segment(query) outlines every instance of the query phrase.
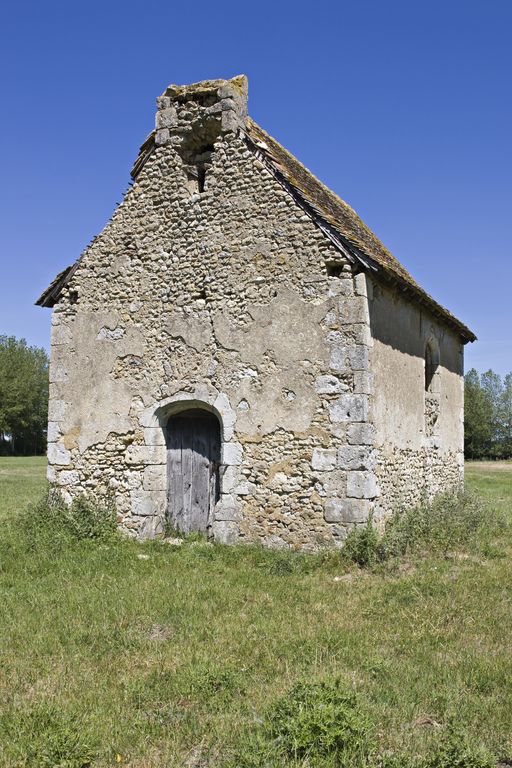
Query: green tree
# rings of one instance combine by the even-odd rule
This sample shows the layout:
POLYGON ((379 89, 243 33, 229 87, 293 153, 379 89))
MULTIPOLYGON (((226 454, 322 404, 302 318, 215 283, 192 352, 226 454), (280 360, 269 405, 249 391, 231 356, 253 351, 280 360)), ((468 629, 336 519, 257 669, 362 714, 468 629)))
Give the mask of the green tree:
POLYGON ((0 447, 8 445, 12 453, 33 454, 44 452, 45 448, 48 401, 48 357, 43 348, 29 347, 24 339, 17 339, 11 336, 0 336, 0 438, 0 447))
POLYGON ((493 405, 489 390, 482 387, 479 373, 473 367, 465 376, 464 386, 465 398, 464 423, 464 433, 465 453, 467 458, 480 458, 490 455, 493 439, 493 405))
POLYGON ((504 379, 503 386, 501 410, 502 410, 503 436, 503 455, 508 458, 512 457, 512 372, 506 375, 504 379))
POLYGON ((491 411, 491 437, 489 449, 489 455, 496 457, 501 457, 503 445, 503 384, 500 376, 491 370, 489 370, 480 375, 480 384, 485 397, 490 405, 491 411))

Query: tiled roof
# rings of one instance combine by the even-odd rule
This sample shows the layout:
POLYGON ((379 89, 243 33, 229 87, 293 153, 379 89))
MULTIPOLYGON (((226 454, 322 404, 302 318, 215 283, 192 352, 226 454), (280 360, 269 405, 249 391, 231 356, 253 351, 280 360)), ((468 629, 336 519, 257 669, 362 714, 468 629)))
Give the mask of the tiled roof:
POLYGON ((449 325, 458 331, 465 342, 474 341, 476 337, 473 332, 437 302, 419 286, 408 272, 363 222, 352 208, 322 183, 290 153, 249 118, 247 126, 247 137, 261 156, 311 213, 333 238, 338 240, 345 254, 360 262, 363 268, 371 269, 383 277, 391 280, 421 303, 428 307, 432 313, 443 318, 449 325))

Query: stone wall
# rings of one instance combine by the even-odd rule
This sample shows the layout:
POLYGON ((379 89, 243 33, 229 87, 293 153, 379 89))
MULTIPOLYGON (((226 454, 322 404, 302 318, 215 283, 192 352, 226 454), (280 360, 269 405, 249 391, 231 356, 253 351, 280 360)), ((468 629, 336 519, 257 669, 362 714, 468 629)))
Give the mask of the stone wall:
POLYGON ((415 505, 425 499, 430 499, 439 491, 459 488, 463 481, 463 346, 458 336, 441 323, 426 309, 405 300, 396 289, 368 279, 370 325, 372 338, 370 361, 373 379, 372 420, 375 425, 375 451, 377 458, 376 472, 380 493, 375 512, 377 520, 384 520, 398 507, 415 505), (427 345, 436 350, 435 373, 427 387, 425 366, 427 345))
POLYGON ((212 533, 219 541, 258 540, 268 545, 308 548, 341 543, 350 527, 365 520, 378 494, 369 369, 370 333, 365 277, 356 273, 245 142, 246 82, 240 79, 197 89, 171 87, 158 102, 156 146, 107 226, 86 251, 53 313, 49 431, 49 479, 61 486, 68 499, 82 491, 99 494, 113 489, 123 530, 147 537, 162 531, 166 510, 166 452, 163 428, 170 415, 188 407, 202 407, 216 414, 222 426, 221 498, 216 507, 212 533))

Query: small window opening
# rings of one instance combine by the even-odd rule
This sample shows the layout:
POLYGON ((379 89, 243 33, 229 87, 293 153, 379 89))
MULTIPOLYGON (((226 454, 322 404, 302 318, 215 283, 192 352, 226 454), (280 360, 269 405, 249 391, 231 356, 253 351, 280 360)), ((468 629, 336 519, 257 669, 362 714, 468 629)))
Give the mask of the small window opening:
POLYGON ((431 343, 427 343, 425 354, 425 392, 432 392, 434 379, 438 366, 438 355, 436 355, 431 343))
POLYGON ((206 169, 204 164, 197 164, 197 172, 198 192, 203 194, 205 184, 206 174, 206 169))
POLYGON ((69 293, 69 304, 73 304, 77 303, 78 299, 78 292, 75 290, 70 290, 69 293))
POLYGON ((343 269, 343 264, 327 263, 326 266, 327 276, 332 277, 338 278, 341 276, 343 269))
POLYGON ((205 189, 207 175, 212 166, 214 149, 213 143, 207 140, 209 139, 200 132, 198 136, 194 134, 188 137, 177 150, 183 162, 184 169, 187 177, 187 188, 192 195, 199 193, 203 193, 205 189))

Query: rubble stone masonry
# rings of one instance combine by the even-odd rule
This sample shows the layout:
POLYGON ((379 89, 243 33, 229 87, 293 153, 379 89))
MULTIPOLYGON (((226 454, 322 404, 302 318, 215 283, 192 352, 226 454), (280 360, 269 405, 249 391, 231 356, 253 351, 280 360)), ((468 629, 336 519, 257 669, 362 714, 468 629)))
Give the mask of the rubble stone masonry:
MULTIPOLYGON (((113 491, 123 531, 145 538, 163 532, 167 503, 167 475, 164 427, 169 416, 184 409, 201 407, 216 414, 222 427, 221 494, 215 509, 212 536, 222 542, 259 541, 268 546, 310 549, 341 544, 350 528, 364 523, 372 511, 383 519, 397 501, 416 501, 426 483, 430 489, 455 485, 461 478, 461 435, 457 419, 437 440, 429 408, 429 435, 421 434, 421 443, 387 440, 392 424, 383 429, 375 419, 396 418, 375 396, 376 379, 390 374, 386 366, 387 341, 376 340, 372 322, 372 282, 347 261, 256 154, 244 136, 247 102, 245 81, 241 78, 198 90, 172 87, 157 101, 156 144, 107 226, 86 250, 53 312, 48 442, 49 480, 58 484, 68 499, 83 491, 98 495, 113 491)), ((426 421, 422 377, 423 356, 417 352, 414 364, 418 419, 404 428, 421 430, 426 421)))

